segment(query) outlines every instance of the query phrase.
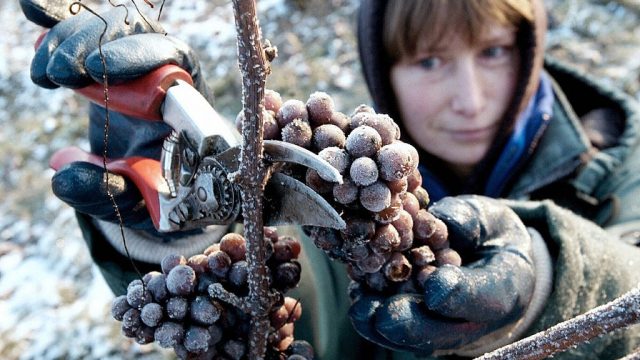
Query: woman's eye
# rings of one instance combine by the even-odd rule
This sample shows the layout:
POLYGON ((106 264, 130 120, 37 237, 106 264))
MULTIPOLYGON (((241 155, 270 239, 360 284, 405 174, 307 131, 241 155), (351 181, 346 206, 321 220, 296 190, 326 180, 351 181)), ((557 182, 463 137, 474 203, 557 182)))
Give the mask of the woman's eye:
POLYGON ((435 57, 429 57, 422 59, 419 61, 419 65, 422 69, 429 70, 435 69, 439 66, 440 66, 442 62, 439 58, 435 57))
POLYGON ((486 48, 482 52, 482 56, 488 58, 500 58, 505 56, 509 54, 509 50, 507 47, 503 46, 494 46, 486 48))

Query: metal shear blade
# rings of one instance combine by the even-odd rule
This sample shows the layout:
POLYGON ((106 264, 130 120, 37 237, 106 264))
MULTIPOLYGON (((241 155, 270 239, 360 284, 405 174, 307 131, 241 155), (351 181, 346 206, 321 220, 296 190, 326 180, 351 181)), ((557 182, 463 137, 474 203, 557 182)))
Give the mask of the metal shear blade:
MULTIPOLYGON (((239 213, 239 188, 229 181, 228 175, 239 170, 241 147, 238 143, 239 133, 216 113, 193 87, 182 81, 168 90, 163 109, 164 121, 173 127, 175 134, 164 143, 162 164, 169 191, 160 194, 160 231, 183 230, 217 224, 227 224, 235 220, 239 213)), ((265 224, 270 225, 295 224, 328 227, 341 229, 346 226, 340 216, 325 199, 303 183, 283 174, 274 172, 265 189, 265 224)), ((289 162, 306 166, 319 172, 326 179, 342 184, 342 177, 336 169, 317 155, 303 148, 286 142, 269 140, 264 142, 265 160, 271 163, 289 162)))

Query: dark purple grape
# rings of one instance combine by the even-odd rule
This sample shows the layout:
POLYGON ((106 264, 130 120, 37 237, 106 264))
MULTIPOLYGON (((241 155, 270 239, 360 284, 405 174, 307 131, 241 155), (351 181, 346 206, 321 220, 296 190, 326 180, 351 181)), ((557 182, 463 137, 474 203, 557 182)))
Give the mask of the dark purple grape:
POLYGON ((263 118, 263 139, 268 140, 275 140, 279 139, 280 133, 280 128, 274 113, 270 111, 265 111, 263 118))
POLYGON ((299 242, 296 238, 289 236, 280 236, 277 241, 274 245, 274 252, 273 257, 276 261, 280 262, 284 262, 289 261, 298 257, 301 250, 301 246, 299 242))
POLYGON ((151 343, 155 340, 154 339, 155 328, 150 327, 146 326, 141 326, 135 333, 135 341, 139 344, 143 345, 151 343))
POLYGON ((390 204, 390 205, 384 209, 378 212, 374 215, 375 220, 380 224, 389 224, 396 220, 400 215, 401 210, 402 212, 402 202, 399 194, 392 194, 390 204))
POLYGON ((358 199, 359 187, 349 178, 343 178, 343 184, 336 184, 333 186, 332 193, 336 202, 346 205, 351 203, 358 199))
POLYGON ((369 243, 369 247, 376 253, 380 254, 384 254, 389 253, 400 244, 400 236, 398 232, 393 225, 389 224, 378 227, 374 235, 369 243))
POLYGON ((384 292, 389 286, 389 282, 384 275, 380 272, 376 272, 367 274, 366 279, 366 283, 368 287, 378 292, 384 292))
POLYGON ((352 261, 360 261, 366 258, 370 255, 370 252, 367 245, 363 243, 357 242, 346 242, 343 249, 345 253, 347 258, 352 261))
POLYGON ((435 226, 434 230, 426 240, 426 244, 430 246, 433 250, 440 249, 444 248, 448 240, 448 229, 446 225, 442 220, 435 218, 434 222, 434 226, 435 226))
POLYGON ((342 240, 340 237, 338 232, 332 229, 321 228, 322 230, 315 232, 311 237, 317 247, 323 250, 328 251, 339 248, 342 244, 342 240))
POLYGON ((313 348, 310 343, 304 340, 294 340, 289 346, 286 351, 287 354, 292 355, 299 355, 308 360, 313 360, 314 356, 314 352, 313 348))
POLYGON ((383 146, 377 154, 377 160, 380 170, 380 174, 381 178, 387 181, 396 181, 408 176, 415 168, 412 157, 411 153, 408 148, 410 145, 400 142, 396 142, 383 146))
POLYGON ((436 218, 429 212, 425 209, 421 209, 414 220, 414 224, 413 229, 415 237, 423 241, 427 239, 435 232, 436 224, 436 218))
POLYGON ((243 288, 247 286, 248 272, 248 265, 246 261, 242 260, 237 262, 233 263, 227 275, 227 279, 232 286, 238 289, 243 288))
POLYGON ((437 267, 433 265, 426 265, 419 270, 415 276, 416 280, 419 284, 423 284, 431 275, 431 274, 437 270, 437 267))
POLYGON ((409 213, 412 219, 415 219, 420 209, 420 204, 414 194, 407 192, 401 196, 403 209, 409 213))
POLYGON ((429 246, 422 246, 411 249, 411 257, 412 263, 416 266, 421 268, 432 263, 436 260, 435 256, 433 252, 429 246))
POLYGON ((128 303, 126 295, 122 295, 117 297, 113 300, 111 310, 111 314, 113 318, 122 322, 124 314, 132 307, 128 303))
POLYGON ((160 322, 163 316, 163 309, 161 305, 156 303, 150 303, 145 305, 142 309, 140 317, 141 317, 142 322, 146 325, 150 327, 156 327, 160 322))
MULTIPOLYGON (((349 167, 350 163, 350 158, 346 150, 336 147, 327 147, 320 151, 317 155, 326 161, 336 169, 337 169, 340 174, 344 174, 349 167)), ((332 180, 330 179, 324 179, 327 180, 332 180)))
POLYGON ((191 294, 194 290, 196 283, 196 274, 194 270, 190 267, 186 265, 177 265, 171 270, 167 276, 166 281, 167 288, 170 293, 174 295, 187 296, 191 294))
POLYGON ((209 345, 212 346, 218 343, 222 340, 223 335, 223 331, 220 326, 216 325, 212 325, 207 328, 208 331, 210 335, 210 340, 209 345))
POLYGON ((285 291, 292 288, 296 286, 300 280, 301 270, 300 264, 296 261, 291 261, 289 262, 285 262, 277 265, 273 274, 273 286, 281 291, 285 291))
POLYGON ((264 105, 265 109, 277 113, 282 105, 282 99, 280 94, 276 91, 269 89, 265 89, 264 96, 264 105))
POLYGON ((198 296, 191 302, 190 311, 190 316, 193 320, 202 325, 212 325, 220 318, 221 314, 221 308, 211 301, 208 296, 198 296))
POLYGON ((345 146, 346 138, 345 134, 340 128, 335 125, 330 124, 326 124, 318 127, 313 132, 312 140, 313 148, 319 151, 329 147, 335 147, 342 148, 345 146))
POLYGON ((308 122, 308 113, 305 104, 299 100, 292 99, 285 101, 279 109, 276 115, 276 118, 281 128, 283 128, 288 124, 292 122, 297 119, 308 122))
POLYGON ((189 306, 187 299, 180 297, 170 297, 166 304, 166 311, 167 315, 170 319, 177 320, 181 320, 185 318, 187 314, 189 306))
POLYGON ((382 181, 377 181, 371 185, 361 188, 359 196, 360 202, 364 208, 372 212, 378 212, 390 206, 391 202, 391 193, 388 187, 382 181))
POLYGON ((241 260, 245 260, 246 256, 246 241, 242 235, 235 233, 229 233, 224 235, 221 239, 220 244, 220 250, 226 252, 231 259, 233 263, 241 260))
POLYGON ((157 327, 154 334, 155 341, 163 348, 171 348, 177 345, 182 343, 184 336, 184 329, 181 324, 173 322, 164 322, 157 327))
POLYGON ((218 278, 214 275, 210 273, 205 273, 197 276, 197 284, 195 290, 196 294, 206 294, 208 293, 208 289, 211 284, 217 283, 219 282, 218 278))
POLYGON ((208 258, 206 255, 202 254, 196 254, 187 259, 187 265, 193 269, 196 273, 197 274, 202 274, 208 272, 209 268, 208 262, 208 258))
POLYGON ((347 273, 350 279, 358 282, 362 282, 366 279, 365 278, 366 273, 359 268, 359 267, 352 263, 347 263, 347 273))
POLYGON ((281 137, 283 141, 293 144, 297 145, 304 148, 309 148, 311 144, 313 133, 311 128, 308 122, 299 119, 295 119, 289 123, 284 126, 281 130, 281 137))
POLYGON ((404 194, 407 190, 408 187, 407 178, 401 178, 401 179, 393 181, 388 182, 386 183, 390 190, 395 194, 404 194))
POLYGON ((380 136, 376 130, 368 126, 363 126, 358 127, 351 131, 351 132, 347 137, 345 145, 350 156, 356 158, 364 156, 371 157, 375 155, 381 147, 381 140, 380 136))
POLYGON ((363 113, 370 113, 374 114, 376 113, 374 109, 370 106, 365 104, 361 104, 356 107, 351 115, 351 117, 355 117, 356 114, 363 113))
POLYGON ((138 309, 142 309, 140 308, 151 301, 151 295, 144 285, 141 283, 129 287, 127 293, 127 301, 131 307, 138 309))
POLYGON ((355 112, 351 117, 350 126, 351 130, 353 130, 361 126, 367 125, 366 124, 369 118, 373 118, 375 116, 375 112, 373 111, 361 111, 359 112, 355 112))
POLYGON ((308 358, 302 355, 298 354, 292 354, 287 357, 286 360, 308 360, 308 358))
POLYGON ((175 266, 180 265, 185 265, 187 261, 185 257, 181 255, 179 255, 171 254, 164 257, 161 261, 161 265, 162 271, 164 274, 168 274, 175 266))
POLYGON ((206 351, 209 347, 210 335, 207 329, 203 327, 197 326, 190 326, 187 330, 184 335, 184 339, 183 344, 187 351, 194 353, 201 353, 206 351))
POLYGON ((336 125, 338 127, 345 133, 350 130, 350 123, 351 121, 349 117, 345 114, 341 112, 335 111, 334 111, 332 115, 330 120, 330 124, 336 125))
POLYGON ((454 250, 450 248, 446 248, 435 251, 435 255, 436 261, 437 266, 442 266, 446 264, 457 266, 461 266, 462 261, 460 255, 454 250))
POLYGON ((377 272, 381 269, 385 262, 385 257, 382 255, 374 253, 371 253, 363 259, 357 262, 357 265, 359 269, 366 273, 373 273, 377 272))
POLYGON ((235 340, 231 339, 226 342, 223 346, 223 350, 231 359, 236 360, 240 360, 245 356, 247 348, 244 342, 239 340, 235 340))
POLYGON ((314 126, 318 126, 329 123, 331 119, 332 115, 334 111, 334 104, 333 100, 327 93, 318 91, 311 94, 306 103, 306 106, 309 118, 309 122, 314 126))
POLYGON ((162 303, 167 299, 168 293, 166 286, 166 274, 158 273, 151 276, 147 284, 147 288, 152 297, 153 300, 158 303, 162 303))
POLYGON ((212 252, 220 250, 220 245, 219 243, 215 243, 211 245, 204 250, 203 254, 209 256, 212 252))
POLYGON ((358 158, 353 161, 350 167, 349 172, 350 177, 356 185, 361 186, 368 186, 374 183, 378 180, 378 169, 377 165, 374 160, 368 157, 364 156, 358 158))
POLYGON ((263 233, 264 237, 269 239, 273 242, 277 241, 279 236, 277 227, 268 226, 264 226, 266 227, 263 227, 263 233))
POLYGON ((416 189, 422 185, 422 176, 418 169, 419 168, 415 168, 407 177, 407 191, 410 192, 414 192, 415 190, 416 189))
POLYGON ((221 250, 217 250, 209 254, 208 259, 210 271, 215 275, 221 278, 224 278, 228 272, 230 268, 232 263, 231 259, 227 253, 221 250))
POLYGON ((305 178, 305 182, 308 186, 319 194, 323 194, 331 192, 333 188, 333 183, 323 179, 317 171, 313 169, 309 168, 306 172, 305 178))
POLYGON ((349 218, 345 220, 346 224, 346 228, 341 231, 341 235, 343 239, 348 242, 359 242, 364 240, 369 239, 374 235, 375 231, 375 223, 372 219, 356 218, 349 218))
MULTIPOLYGON (((135 337, 135 332, 139 329, 142 323, 141 321, 140 314, 141 314, 140 310, 134 308, 130 308, 132 309, 127 310, 123 316, 122 325, 123 330, 126 329, 132 331, 135 337)), ((133 337, 132 335, 127 337, 133 337)))

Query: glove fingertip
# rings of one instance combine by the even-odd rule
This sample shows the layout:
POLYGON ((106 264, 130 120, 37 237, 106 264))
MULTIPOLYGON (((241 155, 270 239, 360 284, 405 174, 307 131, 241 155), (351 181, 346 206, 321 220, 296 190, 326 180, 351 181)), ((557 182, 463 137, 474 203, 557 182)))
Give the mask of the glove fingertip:
POLYGON ((462 281, 463 275, 460 268, 450 265, 444 265, 437 270, 426 279, 423 285, 426 294, 425 299, 426 306, 431 310, 437 312, 447 305, 451 300, 452 296, 455 296, 456 290, 462 281))
POLYGON ((93 81, 88 75, 80 62, 78 62, 75 56, 65 52, 63 47, 61 45, 52 55, 46 68, 46 74, 48 79, 57 85, 73 89, 87 86, 93 83, 93 81))
POLYGON ((376 310, 383 304, 383 299, 378 297, 363 297, 351 306, 348 312, 351 322, 358 334, 367 340, 384 347, 395 349, 397 348, 391 343, 377 332, 376 325, 376 310))
POLYGON ((69 8, 69 1, 63 0, 20 0, 20 5, 24 14, 27 19, 36 24, 47 28, 51 28, 59 22, 63 20, 70 15, 69 8))
POLYGON ((52 179, 52 192, 59 198, 72 206, 95 201, 96 196, 105 195, 103 183, 104 170, 98 166, 89 163, 81 162, 75 162, 65 166, 55 173, 52 179))

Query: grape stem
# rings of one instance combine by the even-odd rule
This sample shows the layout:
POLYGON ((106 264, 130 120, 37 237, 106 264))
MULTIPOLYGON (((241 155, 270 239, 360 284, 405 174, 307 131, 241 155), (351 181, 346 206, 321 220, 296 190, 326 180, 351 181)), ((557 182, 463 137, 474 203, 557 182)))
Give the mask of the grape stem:
POLYGON ((233 5, 237 36, 239 70, 242 76, 242 98, 244 118, 242 129, 243 143, 239 170, 232 178, 240 185, 244 223, 244 234, 247 244, 248 281, 249 291, 245 309, 252 315, 252 326, 249 339, 249 359, 263 359, 266 352, 267 338, 270 325, 268 314, 274 303, 274 296, 270 293, 266 263, 266 251, 263 234, 263 196, 265 184, 268 179, 268 171, 263 161, 263 120, 264 98, 266 79, 270 71, 270 65, 262 43, 262 36, 258 20, 255 0, 232 0, 233 5))
POLYGON ((595 308, 583 314, 554 326, 546 330, 499 349, 475 359, 480 360, 516 358, 529 360, 534 359, 544 359, 601 335, 638 323, 640 319, 640 287, 636 287, 620 297, 608 303, 595 308))

